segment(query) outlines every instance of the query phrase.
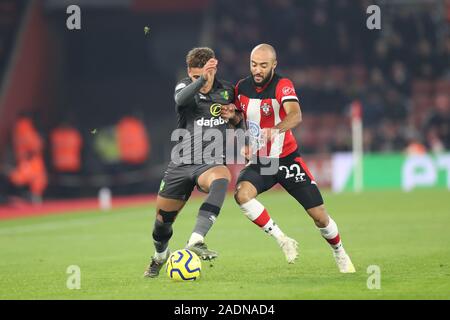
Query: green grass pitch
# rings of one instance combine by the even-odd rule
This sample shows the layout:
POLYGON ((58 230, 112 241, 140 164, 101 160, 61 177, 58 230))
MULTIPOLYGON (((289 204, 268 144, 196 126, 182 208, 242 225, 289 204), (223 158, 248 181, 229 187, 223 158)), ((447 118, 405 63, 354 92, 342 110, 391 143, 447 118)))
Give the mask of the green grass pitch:
MULTIPOLYGON (((207 238, 208 247, 218 250, 221 256, 213 263, 203 262, 201 280, 193 282, 180 283, 172 282, 163 272, 158 279, 143 278, 142 274, 153 251, 151 236, 154 214, 153 205, 117 209, 110 212, 87 212, 0 221, 0 299, 276 299, 450 299, 450 192, 441 190, 422 190, 409 193, 393 192, 366 192, 359 195, 325 193, 324 197, 328 210, 338 224, 343 242, 357 269, 357 274, 339 274, 328 244, 321 238, 312 221, 290 196, 280 191, 268 192, 259 197, 274 219, 287 234, 299 241, 300 257, 296 264, 288 265, 275 241, 250 222, 243 216, 229 195, 219 218, 207 238), (67 268, 72 264, 81 268, 81 290, 70 290, 66 288, 67 268), (381 289, 367 289, 367 267, 375 264, 381 269, 381 289)), ((183 247, 192 230, 201 198, 189 201, 176 221, 170 247, 174 251, 183 247)))

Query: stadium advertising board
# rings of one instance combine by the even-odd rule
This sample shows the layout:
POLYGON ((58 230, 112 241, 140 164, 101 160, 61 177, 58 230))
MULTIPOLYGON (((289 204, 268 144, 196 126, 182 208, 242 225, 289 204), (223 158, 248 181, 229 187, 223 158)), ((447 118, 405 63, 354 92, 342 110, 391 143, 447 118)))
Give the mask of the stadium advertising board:
MULTIPOLYGON (((365 190, 382 189, 401 189, 405 191, 410 191, 417 188, 445 188, 450 190, 450 153, 444 153, 433 155, 430 154, 417 156, 409 156, 402 154, 378 154, 364 155, 363 160, 363 186, 365 190)), ((332 159, 332 190, 336 192, 349 191, 354 190, 354 163, 352 153, 335 153, 332 159)))

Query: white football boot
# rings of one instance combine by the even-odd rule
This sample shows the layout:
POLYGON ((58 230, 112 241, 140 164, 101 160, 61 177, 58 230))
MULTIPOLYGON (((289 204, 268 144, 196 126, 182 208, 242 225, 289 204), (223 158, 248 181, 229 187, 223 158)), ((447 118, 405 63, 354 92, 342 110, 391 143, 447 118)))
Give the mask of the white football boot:
POLYGON ((346 252, 344 251, 346 250, 342 250, 338 251, 334 251, 333 254, 339 270, 342 273, 355 273, 356 271, 354 266, 350 258, 346 252))
POLYGON ((283 236, 278 242, 282 250, 285 255, 287 262, 291 264, 296 262, 295 261, 298 257, 298 242, 295 240, 286 236, 283 236))

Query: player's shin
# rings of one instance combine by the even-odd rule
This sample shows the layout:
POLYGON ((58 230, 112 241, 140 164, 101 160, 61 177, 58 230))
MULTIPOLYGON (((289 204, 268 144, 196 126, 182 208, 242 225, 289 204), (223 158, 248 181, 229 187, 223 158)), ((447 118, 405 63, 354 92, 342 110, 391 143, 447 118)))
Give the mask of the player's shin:
POLYGON ((330 217, 329 216, 329 221, 327 226, 323 228, 319 228, 319 230, 322 236, 330 245, 335 252, 344 251, 344 249, 340 237, 337 225, 334 220, 330 217))
POLYGON ((267 233, 275 238, 282 250, 285 255, 286 259, 289 263, 293 263, 298 257, 298 245, 297 241, 293 239, 286 236, 271 218, 267 211, 261 203, 255 199, 249 201, 240 205, 241 208, 244 213, 253 223, 257 225, 267 233))
POLYGON ((243 212, 253 223, 257 225, 267 233, 275 238, 275 239, 280 240, 284 235, 284 234, 279 227, 271 218, 267 211, 261 203, 255 199, 249 201, 240 205, 240 207, 243 212))
POLYGON ((196 224, 194 228, 193 232, 188 242, 188 247, 196 243, 203 243, 204 238, 216 220, 218 216, 224 201, 226 194, 228 186, 229 181, 224 178, 220 179, 217 179, 212 182, 209 188, 209 193, 205 201, 201 206, 198 214, 196 224))
POLYGON ((168 245, 169 241, 172 236, 173 232, 172 225, 176 217, 177 211, 171 212, 166 212, 160 209, 159 213, 162 218, 162 222, 158 219, 155 220, 154 228, 152 234, 154 242, 155 249, 155 253, 154 257, 159 260, 163 260, 167 258, 168 254, 168 245))
POLYGON ((327 226, 323 228, 319 228, 322 235, 330 245, 332 248, 334 253, 333 254, 338 267, 341 273, 352 273, 357 272, 350 258, 344 249, 340 237, 339 233, 338 228, 334 220, 329 216, 329 221, 327 226))

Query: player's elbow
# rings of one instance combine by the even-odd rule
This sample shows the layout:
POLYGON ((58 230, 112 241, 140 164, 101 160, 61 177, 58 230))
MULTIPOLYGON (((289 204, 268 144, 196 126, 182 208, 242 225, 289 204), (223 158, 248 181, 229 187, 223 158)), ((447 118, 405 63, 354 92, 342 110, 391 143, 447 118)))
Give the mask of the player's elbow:
POLYGON ((177 94, 174 96, 175 104, 177 105, 181 105, 182 103, 181 98, 179 94, 177 94))

